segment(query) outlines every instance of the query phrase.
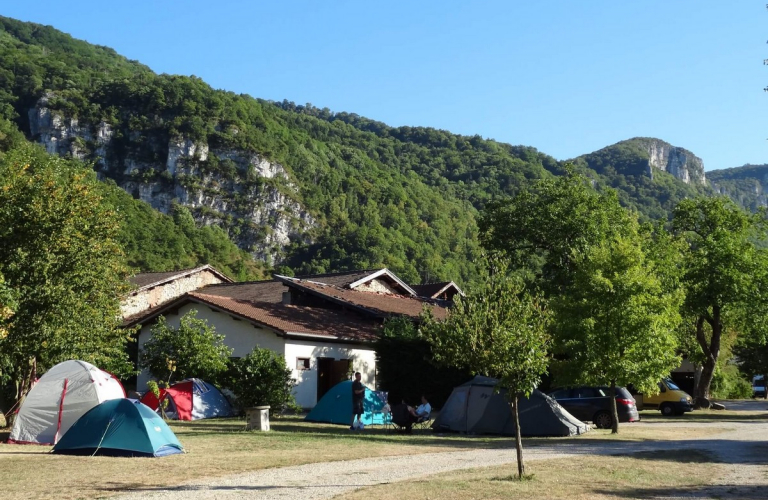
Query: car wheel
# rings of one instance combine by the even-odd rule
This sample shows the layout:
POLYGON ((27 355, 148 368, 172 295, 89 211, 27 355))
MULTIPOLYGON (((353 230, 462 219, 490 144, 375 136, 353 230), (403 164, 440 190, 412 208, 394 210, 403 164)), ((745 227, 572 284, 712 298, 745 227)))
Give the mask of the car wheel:
POLYGON ((665 403, 660 406, 660 410, 663 416, 673 416, 675 412, 674 408, 671 404, 665 403))
POLYGON ((596 414, 593 418, 593 422, 597 428, 607 429, 612 427, 612 417, 608 412, 602 411, 596 414))

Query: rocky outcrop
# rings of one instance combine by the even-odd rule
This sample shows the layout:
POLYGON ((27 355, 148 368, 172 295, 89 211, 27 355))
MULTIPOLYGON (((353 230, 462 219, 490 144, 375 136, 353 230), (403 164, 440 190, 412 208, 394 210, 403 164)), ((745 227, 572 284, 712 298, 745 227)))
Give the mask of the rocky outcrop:
POLYGON ((153 138, 139 142, 139 135, 125 131, 119 155, 111 148, 115 133, 109 123, 86 124, 73 117, 66 117, 49 107, 52 95, 46 95, 28 112, 31 138, 43 145, 49 153, 73 157, 93 162, 100 176, 114 179, 123 189, 162 212, 170 213, 174 202, 189 207, 199 224, 222 226, 238 245, 247 250, 256 258, 272 263, 279 261, 286 246, 293 240, 307 241, 316 221, 298 201, 298 189, 283 166, 256 153, 229 148, 211 148, 208 144, 194 141, 186 137, 173 137, 165 143, 153 138))
POLYGON ((85 159, 87 147, 91 147, 97 155, 106 156, 106 146, 112 138, 113 134, 111 126, 103 120, 94 126, 82 126, 76 118, 72 117, 68 118, 51 110, 47 107, 52 96, 48 94, 39 99, 37 106, 29 110, 28 114, 31 137, 42 144, 50 154, 68 155, 81 159, 85 159))
POLYGON ((749 210, 756 210, 761 207, 768 207, 768 164, 758 165, 748 165, 740 167, 710 171, 709 182, 715 193, 729 197, 738 204, 749 210))
POLYGON ((685 149, 673 146, 663 141, 656 139, 639 139, 638 141, 648 154, 648 173, 652 178, 654 169, 656 169, 667 172, 686 183, 706 184, 706 180, 704 168, 702 159, 685 149))

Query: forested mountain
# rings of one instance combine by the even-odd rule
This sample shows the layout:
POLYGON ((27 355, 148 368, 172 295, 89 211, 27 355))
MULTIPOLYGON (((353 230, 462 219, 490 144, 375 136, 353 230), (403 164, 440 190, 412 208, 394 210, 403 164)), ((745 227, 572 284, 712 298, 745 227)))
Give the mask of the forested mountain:
MULTIPOLYGON (((0 17, 0 114, 29 139, 42 144, 52 154, 69 155, 92 163, 102 179, 109 179, 126 192, 172 218, 162 218, 169 234, 205 231, 206 246, 191 242, 182 244, 208 248, 218 240, 222 249, 233 242, 268 267, 284 265, 303 273, 387 266, 411 282, 454 279, 464 283, 474 278, 479 249, 475 216, 491 198, 513 195, 533 180, 562 173, 564 164, 534 149, 422 127, 392 127, 357 115, 286 102, 276 103, 214 89, 195 76, 158 75, 137 62, 125 59, 110 49, 79 41, 50 27, 0 17)), ((575 159, 576 167, 592 179, 595 188, 616 187, 623 204, 638 211, 645 219, 663 219, 681 198, 709 191, 691 153, 654 139, 633 139, 575 159)), ((154 235, 155 246, 138 243, 150 237, 141 227, 149 212, 126 218, 126 247, 134 265, 142 269, 157 269, 172 261, 180 244, 162 242, 166 229, 154 235)), ((229 266, 242 275, 258 272, 258 267, 246 266, 231 253, 229 266)))
POLYGON ((768 188, 768 165, 748 165, 740 167, 710 171, 707 176, 714 190, 719 194, 726 195, 745 208, 754 211, 761 207, 768 206, 768 196, 766 192, 768 188))

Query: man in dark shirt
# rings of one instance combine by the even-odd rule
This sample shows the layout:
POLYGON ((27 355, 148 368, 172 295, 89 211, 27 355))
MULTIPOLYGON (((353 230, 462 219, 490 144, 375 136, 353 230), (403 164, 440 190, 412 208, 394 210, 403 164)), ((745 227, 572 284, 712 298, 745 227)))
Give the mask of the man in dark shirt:
POLYGON ((360 422, 363 411, 363 404, 365 388, 361 382, 361 372, 355 372, 355 379, 352 385, 352 419, 350 429, 354 431, 354 423, 355 417, 356 415, 359 422, 360 422))

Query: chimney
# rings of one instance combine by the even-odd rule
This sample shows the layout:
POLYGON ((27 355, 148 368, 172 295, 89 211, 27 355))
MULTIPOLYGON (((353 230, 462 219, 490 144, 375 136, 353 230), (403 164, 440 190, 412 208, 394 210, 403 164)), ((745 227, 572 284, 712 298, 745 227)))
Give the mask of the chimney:
POLYGON ((285 305, 291 305, 291 292, 289 291, 285 291, 283 292, 282 293, 282 304, 285 305))

